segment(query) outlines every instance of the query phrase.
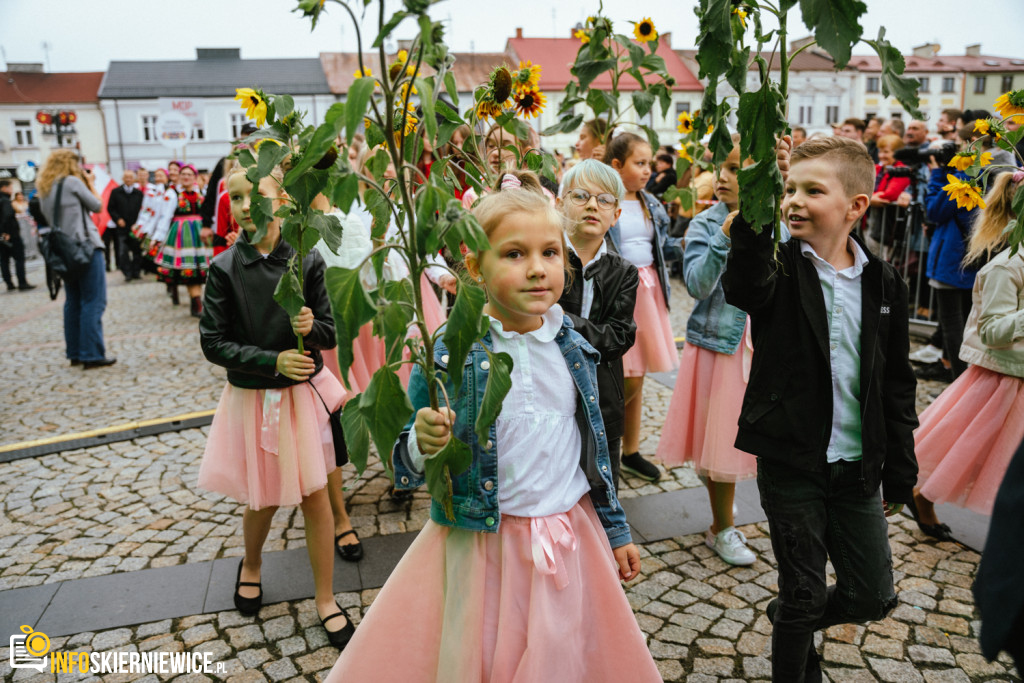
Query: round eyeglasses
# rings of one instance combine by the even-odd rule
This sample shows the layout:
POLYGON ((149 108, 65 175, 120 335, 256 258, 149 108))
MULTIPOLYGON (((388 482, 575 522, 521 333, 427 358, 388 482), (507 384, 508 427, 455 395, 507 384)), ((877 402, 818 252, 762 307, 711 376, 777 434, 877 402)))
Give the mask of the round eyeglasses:
POLYGON ((589 201, 591 197, 596 197, 599 208, 604 209, 612 209, 617 205, 618 201, 615 196, 610 193, 601 193, 594 195, 586 190, 577 188, 569 191, 565 194, 573 203, 579 206, 585 206, 589 201))

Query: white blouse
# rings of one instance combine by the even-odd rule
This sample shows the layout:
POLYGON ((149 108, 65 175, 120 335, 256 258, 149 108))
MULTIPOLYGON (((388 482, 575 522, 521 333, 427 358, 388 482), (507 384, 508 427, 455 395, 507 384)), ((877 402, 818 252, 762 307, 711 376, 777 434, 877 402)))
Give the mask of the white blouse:
POLYGON ((637 200, 625 200, 621 202, 622 212, 619 220, 621 247, 621 255, 638 268, 650 266, 654 263, 653 247, 654 229, 653 225, 646 215, 639 199, 637 200))
MULTIPOLYGON (((580 465, 581 437, 576 421, 577 389, 555 338, 562 326, 563 310, 557 304, 544 314, 542 327, 524 334, 504 331, 500 322, 491 317, 493 352, 506 352, 513 358, 512 387, 505 399, 496 422, 499 510, 504 514, 526 517, 541 517, 569 511, 591 488, 580 465)), ((426 458, 419 450, 415 435, 411 435, 408 443, 410 459, 419 470, 426 458)))

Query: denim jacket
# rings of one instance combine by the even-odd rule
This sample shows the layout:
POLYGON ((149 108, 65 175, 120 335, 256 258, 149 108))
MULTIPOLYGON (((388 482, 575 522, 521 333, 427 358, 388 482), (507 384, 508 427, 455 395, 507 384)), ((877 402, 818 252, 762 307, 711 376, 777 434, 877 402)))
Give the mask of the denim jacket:
MULTIPOLYGON (((663 249, 671 241, 668 236, 669 218, 664 208, 657 198, 644 191, 640 191, 636 194, 642 201, 647 215, 651 217, 655 233, 655 238, 652 243, 654 259, 654 265, 658 274, 667 309, 670 305, 670 287, 666 262, 663 249)), ((621 254, 621 229, 618 221, 608 230, 608 237, 615 247, 617 252, 621 254)))
MULTIPOLYGON (((483 397, 490 365, 487 354, 493 348, 489 331, 470 351, 466 359, 462 385, 458 394, 454 394, 450 379, 445 383, 456 417, 453 434, 469 446, 473 453, 472 464, 467 471, 453 478, 453 502, 455 521, 448 521, 437 499, 431 502, 431 519, 438 524, 475 531, 498 532, 501 518, 498 503, 497 433, 495 424, 490 425, 487 442, 481 443, 478 439, 474 427, 483 397)), ((590 496, 612 548, 631 543, 631 535, 624 511, 618 501, 612 479, 612 471, 603 422, 597 398, 596 367, 599 354, 574 328, 568 316, 563 316, 562 327, 555 338, 578 390, 576 419, 581 435, 580 466, 591 485, 590 496)), ((413 467, 408 454, 408 440, 412 435, 416 410, 429 405, 427 385, 419 366, 414 366, 409 382, 409 394, 414 412, 395 444, 392 455, 396 489, 413 489, 425 483, 425 475, 413 467)), ((436 369, 447 372, 448 350, 440 337, 433 348, 436 369)))
MULTIPOLYGON (((688 293, 697 301, 687 324, 686 342, 720 353, 733 354, 739 349, 745 328, 747 315, 744 311, 726 303, 724 290, 720 280, 726 268, 731 242, 721 229, 729 213, 727 205, 722 201, 696 216, 690 223, 686 235, 683 256, 683 276, 688 293)), ((782 225, 782 242, 789 241, 788 229, 782 225)))

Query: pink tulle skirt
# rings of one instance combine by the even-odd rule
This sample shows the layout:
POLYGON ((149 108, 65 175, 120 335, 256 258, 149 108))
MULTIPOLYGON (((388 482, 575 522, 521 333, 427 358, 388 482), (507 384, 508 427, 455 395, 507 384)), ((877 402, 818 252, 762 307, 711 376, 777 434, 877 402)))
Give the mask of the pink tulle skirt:
POLYGON ((341 403, 345 389, 331 372, 321 371, 309 381, 281 389, 258 390, 241 388, 226 384, 211 426, 198 477, 199 488, 223 494, 256 510, 270 506, 292 506, 300 504, 304 497, 326 486, 326 475, 335 468, 335 457, 327 407, 334 411, 341 403), (317 396, 312 387, 316 387, 323 399, 317 396))
POLYGON ((994 372, 971 364, 966 371, 941 394, 920 416, 920 426, 915 432, 915 449, 918 461, 920 493, 934 503, 950 503, 987 515, 991 515, 995 496, 1011 459, 1024 436, 1024 380, 994 372))
POLYGON ((479 533, 427 523, 390 576, 329 675, 329 683, 432 681, 451 683, 535 683, 543 681, 637 683, 662 681, 622 588, 609 544, 588 496, 568 512, 541 518, 502 517, 499 534, 479 533))
POLYGON ((748 323, 741 346, 734 355, 719 353, 688 343, 683 350, 680 368, 656 454, 666 466, 677 466, 691 460, 697 472, 716 482, 736 482, 756 475, 756 458, 751 454, 736 449, 734 443, 737 435, 740 410, 749 377, 751 352, 748 323))
POLYGON ((623 356, 624 377, 641 377, 650 372, 668 372, 678 367, 678 352, 676 347, 666 304, 656 269, 651 265, 639 269, 639 283, 634 311, 634 320, 636 324, 636 340, 634 346, 623 356))

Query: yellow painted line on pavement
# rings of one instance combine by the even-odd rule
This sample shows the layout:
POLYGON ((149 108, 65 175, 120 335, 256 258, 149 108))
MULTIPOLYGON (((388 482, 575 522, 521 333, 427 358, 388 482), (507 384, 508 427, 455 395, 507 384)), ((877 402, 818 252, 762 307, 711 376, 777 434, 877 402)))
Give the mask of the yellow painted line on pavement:
POLYGON ((73 440, 96 437, 118 432, 198 418, 213 416, 216 410, 206 410, 179 415, 173 417, 139 421, 129 422, 77 433, 63 435, 17 443, 0 446, 0 453, 53 444, 73 440))

